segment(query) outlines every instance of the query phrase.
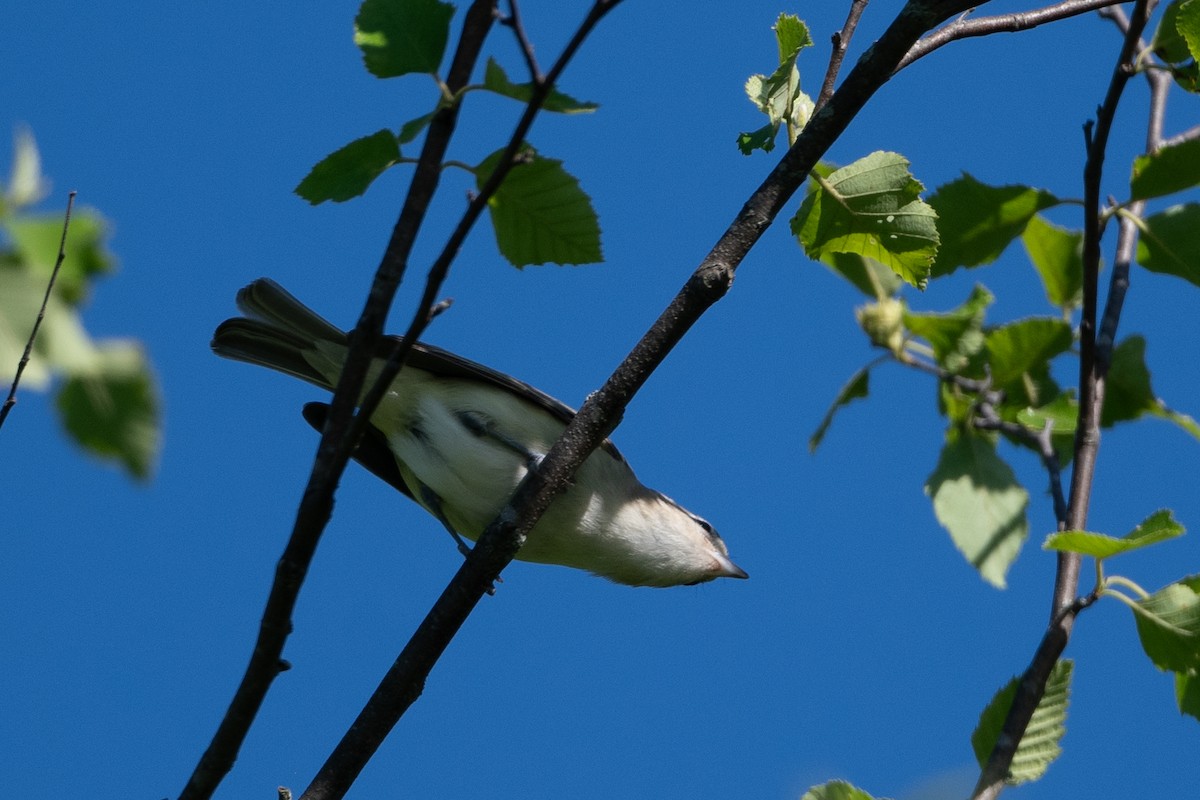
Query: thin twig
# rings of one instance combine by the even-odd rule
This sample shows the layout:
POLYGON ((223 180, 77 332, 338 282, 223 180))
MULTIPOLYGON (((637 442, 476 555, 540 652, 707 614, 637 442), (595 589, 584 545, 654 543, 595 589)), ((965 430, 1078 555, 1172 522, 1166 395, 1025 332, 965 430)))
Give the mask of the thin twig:
POLYGON ((1162 141, 1161 147, 1172 147, 1195 139, 1200 138, 1200 125, 1196 125, 1176 135, 1162 141))
POLYGON ((869 0, 852 0, 850 10, 842 29, 832 35, 832 50, 829 63, 819 96, 814 106, 814 112, 826 104, 833 93, 837 77, 849 46, 850 41, 869 0))
POLYGON ((1123 0, 1064 0, 1052 5, 1029 11, 975 18, 964 17, 948 24, 920 40, 910 51, 897 69, 901 69, 939 48, 953 41, 1005 32, 1018 32, 1116 4, 1123 0))
POLYGON ((68 194, 68 200, 65 212, 57 257, 51 272, 40 307, 16 370, 7 398, 0 408, 0 427, 2 427, 16 401, 16 393, 23 373, 31 357, 35 341, 44 317, 58 275, 65 258, 65 246, 74 202, 77 192, 73 190, 68 194))
MULTIPOLYGON (((1086 126, 1087 157, 1084 169, 1085 217, 1083 306, 1080 333, 1079 412, 1067 521, 1068 529, 1085 529, 1099 441, 1099 426, 1104 390, 1103 377, 1096 351, 1097 286, 1100 257, 1099 241, 1102 234, 1100 207, 1102 169, 1108 138, 1121 96, 1132 74, 1140 37, 1156 0, 1137 0, 1104 101, 1098 111, 1095 124, 1086 126)), ((1012 760, 1045 689, 1049 674, 1067 646, 1078 611, 1085 607, 1077 598, 1080 560, 1078 554, 1059 553, 1050 622, 1028 668, 1022 676, 1004 725, 973 792, 973 798, 992 800, 1003 790, 1012 760)))
POLYGON ((508 16, 500 21, 501 23, 511 28, 514 32, 520 50, 525 60, 531 76, 531 81, 536 85, 545 84, 545 79, 537 63, 534 48, 525 31, 517 0, 509 0, 510 11, 508 16))
MULTIPOLYGON (((279 562, 249 665, 217 731, 182 792, 179 800, 208 800, 229 771, 268 690, 284 666, 282 651, 292 628, 291 615, 322 532, 331 515, 333 493, 358 440, 349 438, 347 428, 396 290, 403 275, 407 259, 441 176, 441 164, 457 121, 458 103, 440 109, 432 119, 405 202, 382 260, 364 310, 350 338, 350 346, 317 453, 289 541, 279 562)), ((495 0, 475 0, 466 14, 457 49, 447 79, 447 87, 455 93, 467 85, 484 40, 494 21, 495 0)))

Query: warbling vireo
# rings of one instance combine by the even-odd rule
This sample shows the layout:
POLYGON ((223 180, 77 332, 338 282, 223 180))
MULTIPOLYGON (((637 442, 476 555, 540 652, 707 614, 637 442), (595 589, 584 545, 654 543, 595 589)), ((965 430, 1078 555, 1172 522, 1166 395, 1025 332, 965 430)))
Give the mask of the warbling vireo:
MULTIPOLYGON (((438 519, 462 545, 459 535, 474 541, 505 504, 528 469, 536 465, 575 414, 571 408, 521 381, 419 341, 371 418, 372 429, 356 455, 369 469, 393 483, 438 519), (384 444, 395 462, 394 470, 381 453, 384 444)), ((729 559, 725 543, 708 523, 660 493, 642 485, 612 443, 606 440, 580 467, 570 487, 552 502, 517 555, 519 559, 579 568, 624 584, 661 587, 704 582, 720 577, 748 577, 729 559)), ((331 391, 338 379, 348 349, 348 335, 313 312, 271 280, 263 278, 240 290, 236 302, 246 317, 227 320, 216 329, 211 347, 218 355, 279 370, 331 391)), ((386 337, 367 377, 373 382, 397 338, 386 337)), ((326 410, 320 404, 309 404, 305 417, 319 426, 326 410)))

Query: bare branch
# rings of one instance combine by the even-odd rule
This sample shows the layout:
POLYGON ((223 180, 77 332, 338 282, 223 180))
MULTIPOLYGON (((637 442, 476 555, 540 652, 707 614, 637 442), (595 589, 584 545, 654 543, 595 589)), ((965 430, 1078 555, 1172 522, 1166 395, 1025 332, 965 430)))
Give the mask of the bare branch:
POLYGON ((530 73, 531 81, 536 85, 545 83, 545 79, 537 63, 534 48, 525 31, 517 0, 509 0, 510 13, 500 23, 511 28, 514 32, 519 48, 525 60, 530 73))
POLYGON ((1019 32, 1060 20, 1119 3, 1122 0, 1064 0, 1052 5, 1029 11, 975 18, 964 16, 946 25, 917 42, 899 66, 903 68, 946 44, 957 40, 1006 32, 1019 32))
POLYGON ((833 93, 837 76, 849 46, 850 41, 869 0, 852 0, 849 13, 841 31, 834 33, 832 37, 832 49, 830 60, 820 93, 814 107, 814 112, 825 105, 833 93))
MULTIPOLYGON (((1101 226, 1100 203, 1102 170, 1108 138, 1120 98, 1133 72, 1139 42, 1155 0, 1137 0, 1104 101, 1098 111, 1095 125, 1086 125, 1087 157, 1084 169, 1084 295, 1080 333, 1079 414, 1066 526, 1071 529, 1085 529, 1099 441, 1099 425, 1104 393, 1104 365, 1097 359, 1096 322, 1101 226)), ((1050 622, 1042 640, 1022 678, 996 744, 979 778, 972 797, 990 800, 1002 792, 1012 760, 1043 693, 1050 673, 1068 643, 1077 613, 1088 604, 1077 599, 1080 558, 1077 554, 1059 553, 1050 622)))
POLYGON ((65 244, 69 228, 73 205, 77 192, 70 191, 64 217, 58 252, 40 307, 16 370, 7 398, 0 408, 0 427, 2 427, 16 401, 16 393, 24 371, 31 357, 36 338, 44 317, 58 275, 65 258, 65 244))
MULTIPOLYGON (((406 199, 362 314, 350 338, 350 348, 289 542, 279 562, 250 662, 223 720, 180 796, 180 800, 204 800, 210 798, 234 762, 247 733, 275 677, 286 667, 282 659, 283 647, 292 628, 291 616, 302 584, 331 511, 333 493, 358 440, 350 437, 347 429, 390 305, 405 269, 407 259, 440 178, 442 161, 456 124, 458 103, 440 109, 432 120, 406 199)), ((494 19, 495 0, 476 0, 468 10, 446 84, 455 93, 466 85, 494 19)))

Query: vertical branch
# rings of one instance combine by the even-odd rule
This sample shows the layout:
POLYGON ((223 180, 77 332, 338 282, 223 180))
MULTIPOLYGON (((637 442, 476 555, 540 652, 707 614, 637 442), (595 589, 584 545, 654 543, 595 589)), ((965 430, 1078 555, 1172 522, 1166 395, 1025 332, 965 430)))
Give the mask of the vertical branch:
MULTIPOLYGON (((1100 206, 1103 166, 1108 140, 1120 98, 1135 70, 1139 40, 1156 0, 1137 0, 1103 104, 1099 107, 1096 121, 1085 126, 1087 152, 1083 176, 1085 225, 1083 261, 1084 279, 1082 315, 1080 329, 1079 416, 1067 516, 1069 529, 1085 528, 1099 442, 1099 425, 1104 393, 1102 362, 1098 359, 1096 328, 1100 240, 1104 232, 1100 206)), ((1067 645, 1077 613, 1089 602, 1076 599, 1081 556, 1059 553, 1050 622, 1030 664, 1022 676, 1002 730, 976 785, 973 798, 996 798, 1003 789, 1012 761, 1045 688, 1049 675, 1067 645)))
POLYGON ((67 205, 64 215, 63 226, 57 256, 40 307, 16 370, 7 398, 0 408, 0 427, 2 427, 16 401, 16 393, 24 371, 31 357, 33 347, 58 275, 65 258, 65 246, 74 202, 77 192, 73 190, 69 192, 67 205))

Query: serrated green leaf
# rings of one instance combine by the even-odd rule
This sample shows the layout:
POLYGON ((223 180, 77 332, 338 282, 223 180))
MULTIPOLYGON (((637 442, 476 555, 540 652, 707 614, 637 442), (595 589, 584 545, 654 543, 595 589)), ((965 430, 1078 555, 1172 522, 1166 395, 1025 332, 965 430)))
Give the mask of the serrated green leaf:
POLYGON ((1200 719, 1200 674, 1193 673, 1175 673, 1175 687, 1177 704, 1181 713, 1200 719))
MULTIPOLYGON (((564 169, 561 161, 538 156, 530 149, 523 158, 532 159, 514 166, 488 204, 500 252, 516 267, 550 262, 567 265, 598 262, 602 260, 599 224, 589 198, 580 187, 577 179, 564 169)), ((500 150, 489 156, 476 169, 477 185, 482 187, 495 169, 504 151, 500 150)))
POLYGON ((1200 185, 1200 139, 1193 139, 1163 148, 1152 154, 1138 156, 1134 161, 1131 179, 1132 199, 1147 199, 1179 192, 1200 185))
POLYGON ((1175 275, 1200 286, 1200 204, 1185 204, 1171 207, 1144 220, 1144 228, 1138 243, 1137 260, 1142 266, 1154 272, 1175 275))
POLYGON ((781 12, 773 28, 777 38, 779 60, 782 64, 804 47, 812 46, 813 42, 811 35, 805 23, 797 16, 781 12))
POLYGON ((918 198, 923 187, 909 172, 909 162, 898 154, 879 151, 871 154, 822 178, 814 178, 814 185, 791 222, 791 228, 810 258, 818 260, 828 252, 857 253, 885 264, 914 287, 923 288, 927 279, 929 266, 938 248, 937 216, 931 207, 918 198))
POLYGON ((449 24, 455 7, 439 0, 364 0, 355 21, 354 40, 362 52, 366 69, 378 78, 395 77, 411 73, 435 73, 440 65, 449 35, 449 24))
POLYGON ((322 159, 294 189, 295 193, 312 204, 317 205, 328 200, 342 202, 362 195, 377 177, 400 160, 401 155, 396 135, 385 129, 353 141, 322 159))
POLYGON ((1194 0, 1188 0, 1179 6, 1178 15, 1175 22, 1177 31, 1184 39, 1191 57, 1195 60, 1200 60, 1200 4, 1194 0))
POLYGON ((1136 601, 1134 617, 1141 643, 1146 654, 1159 669, 1192 675, 1200 669, 1200 597, 1197 593, 1196 575, 1191 578, 1173 583, 1145 599, 1136 601))
MULTIPOLYGON (((1044 693, 1016 750, 1006 778, 1007 783, 1014 785, 1039 779, 1050 765, 1061 753, 1060 741, 1065 734, 1065 725, 1073 663, 1070 659, 1060 659, 1053 668, 1047 682, 1044 693)), ((998 739, 1016 694, 1020 679, 1014 678, 994 696, 981 714, 979 722, 972 736, 972 745, 980 768, 984 767, 998 739)))
POLYGON ((946 313, 924 313, 906 312, 904 316, 905 327, 912 333, 927 341, 934 352, 937 363, 949 372, 956 373, 962 370, 975 355, 981 351, 984 343, 983 324, 987 309, 995 297, 984 286, 977 284, 966 301, 956 309, 946 313))
MULTIPOLYGON (((502 68, 494 58, 489 57, 485 70, 483 87, 488 91, 523 102, 528 102, 532 95, 533 87, 532 83, 516 84, 511 82, 502 68)), ((569 114, 591 112, 599 107, 597 103, 580 101, 556 90, 551 90, 540 107, 546 111, 569 114)))
POLYGON ((1069 349, 1073 342, 1073 333, 1070 324, 1059 318, 1028 318, 993 328, 985 332, 985 347, 993 383, 997 387, 1007 387, 1028 375, 1037 375, 1046 372, 1050 360, 1069 349))
POLYGON ((1082 233, 1061 228, 1049 222, 1042 216, 1036 214, 1029 219, 1022 236, 1022 241, 1031 262, 1040 276, 1048 298, 1052 305, 1069 310, 1081 304, 1082 295, 1083 271, 1082 262, 1082 233))
POLYGON ((1176 26, 1180 7, 1185 0, 1173 0, 1167 6, 1160 19, 1150 46, 1160 58, 1169 63, 1181 63, 1190 57, 1186 42, 1176 26))
MULTIPOLYGON (((59 298, 71 305, 78 305, 87 299, 88 288, 94 277, 116 271, 116 258, 107 250, 108 224, 98 212, 90 209, 78 209, 73 213, 64 249, 65 255, 55 285, 59 298)), ((63 215, 30 215, 5 221, 4 226, 9 234, 13 249, 19 262, 34 275, 48 279, 52 273, 62 239, 63 215)))
POLYGON ((1099 533, 1080 531, 1066 531, 1050 534, 1043 545, 1043 549, 1064 552, 1072 552, 1100 559, 1139 549, 1182 536, 1185 528, 1172 518, 1171 511, 1163 509, 1154 513, 1123 537, 1114 537, 1099 533))
POLYGON ((58 396, 56 404, 66 430, 86 450, 102 458, 116 460, 133 476, 144 480, 150 477, 157 460, 160 444, 159 395, 155 379, 139 346, 126 342, 108 342, 99 346, 95 364, 87 372, 70 376, 58 396))
POLYGON ((1028 534, 1026 514, 1028 494, 1018 482, 1012 470, 996 453, 994 443, 980 436, 952 431, 941 453, 937 466, 926 482, 925 490, 932 500, 936 517, 949 533, 955 545, 986 581, 999 588, 1006 587, 1005 576, 1028 534))
POLYGON ((894 297, 903 284, 903 280, 889 268, 875 260, 858 254, 851 253, 831 252, 823 255, 820 261, 835 273, 846 279, 868 297, 878 300, 894 297))
POLYGON ((840 390, 818 427, 809 440, 809 453, 815 452, 829 428, 837 411, 857 399, 866 398, 869 392, 869 367, 864 367, 856 372, 846 384, 840 390))
POLYGON ((993 262, 1023 230, 1035 213, 1060 203, 1059 199, 1048 192, 1024 185, 988 186, 965 172, 962 177, 940 187, 929 199, 929 203, 937 213, 941 244, 931 270, 931 278, 946 275, 961 267, 974 267, 993 262))

